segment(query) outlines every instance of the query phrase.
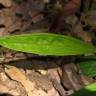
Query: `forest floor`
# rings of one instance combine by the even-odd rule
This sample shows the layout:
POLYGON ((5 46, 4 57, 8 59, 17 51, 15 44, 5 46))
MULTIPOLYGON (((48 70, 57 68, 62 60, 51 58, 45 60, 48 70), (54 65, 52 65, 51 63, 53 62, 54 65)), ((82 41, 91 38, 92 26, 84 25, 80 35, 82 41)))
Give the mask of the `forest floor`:
MULTIPOLYGON (((76 61, 78 58, 82 58, 87 54, 79 56, 67 56, 63 57, 47 56, 41 56, 33 54, 26 53, 14 51, 3 47, 0 47, 0 96, 69 96, 74 93, 74 92, 79 90, 84 86, 96 81, 96 79, 94 78, 90 78, 84 75, 78 67, 76 61)), ((0 36, 12 35, 19 34, 25 34, 41 32, 48 32, 65 35, 72 36, 76 38, 78 38, 84 41, 85 42, 90 43, 94 45, 96 45, 96 0, 0 0, 0 36)))

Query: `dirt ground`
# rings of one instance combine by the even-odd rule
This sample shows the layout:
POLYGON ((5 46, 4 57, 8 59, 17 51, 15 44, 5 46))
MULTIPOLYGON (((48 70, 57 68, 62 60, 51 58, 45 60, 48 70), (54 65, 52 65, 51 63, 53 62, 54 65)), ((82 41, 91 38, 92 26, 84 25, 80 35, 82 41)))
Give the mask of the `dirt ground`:
MULTIPOLYGON (((76 91, 80 90, 83 86, 95 81, 96 81, 94 78, 89 78, 86 76, 82 74, 81 70, 80 70, 75 62, 78 57, 84 57, 82 56, 68 56, 64 57, 46 56, 41 56, 34 54, 24 53, 11 50, 8 49, 3 47, 0 47, 0 96, 69 96, 76 91)), ((59 34, 72 36, 81 39, 85 42, 87 42, 96 45, 96 38, 95 40, 96 32, 96 1, 94 0, 71 0, 73 1, 67 0, 0 0, 0 36, 12 35, 19 34, 26 34, 36 32, 48 32, 59 34)))

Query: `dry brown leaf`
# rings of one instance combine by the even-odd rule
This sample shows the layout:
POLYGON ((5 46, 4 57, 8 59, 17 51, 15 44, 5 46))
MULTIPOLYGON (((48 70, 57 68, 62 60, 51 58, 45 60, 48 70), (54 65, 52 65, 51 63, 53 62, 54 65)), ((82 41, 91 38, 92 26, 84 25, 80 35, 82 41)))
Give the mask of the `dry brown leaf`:
POLYGON ((0 2, 3 6, 8 7, 10 7, 12 4, 12 0, 0 0, 0 2))
POLYGON ((0 84, 0 93, 8 93, 9 89, 7 86, 1 83, 0 84))
POLYGON ((60 30, 61 28, 62 30, 62 26, 63 28, 65 18, 70 16, 74 14, 75 14, 75 12, 79 9, 81 4, 81 0, 72 0, 70 1, 66 4, 65 5, 63 9, 63 11, 61 15, 58 19, 57 21, 56 19, 56 23, 55 21, 50 29, 51 32, 59 32, 60 30))
POLYGON ((72 63, 71 63, 64 65, 62 68, 62 75, 61 80, 62 78, 62 83, 67 89, 71 89, 78 90, 83 86, 79 84, 82 82, 80 82, 79 77, 77 73, 77 71, 76 66, 72 63))
POLYGON ((92 38, 87 32, 83 31, 83 29, 81 25, 81 23, 79 23, 75 25, 72 31, 74 35, 77 35, 75 36, 79 37, 86 42, 91 42, 92 40, 92 38))
POLYGON ((33 83, 27 78, 26 77, 18 68, 11 66, 10 67, 8 66, 10 68, 5 70, 5 71, 11 79, 15 80, 21 83, 25 88, 28 94, 28 96, 48 96, 46 92, 45 92, 41 89, 37 89, 35 88, 35 84, 33 83))
MULTIPOLYGON (((9 96, 13 95, 11 96, 18 96, 20 94, 14 90, 10 90, 10 89, 7 85, 2 83, 1 81, 0 83, 0 92, 1 94, 0 95, 5 93, 8 94, 12 94, 9 96)), ((5 96, 5 95, 4 94, 4 96, 5 96)))

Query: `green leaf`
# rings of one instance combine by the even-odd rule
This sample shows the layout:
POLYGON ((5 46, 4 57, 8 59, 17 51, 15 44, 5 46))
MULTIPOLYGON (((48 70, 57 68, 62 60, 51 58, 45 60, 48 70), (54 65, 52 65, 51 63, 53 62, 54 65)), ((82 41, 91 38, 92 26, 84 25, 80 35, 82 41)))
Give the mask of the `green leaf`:
POLYGON ((96 52, 96 48, 89 44, 85 43, 84 42, 74 38, 66 36, 54 34, 48 33, 34 33, 32 34, 27 34, 21 35, 9 36, 1 37, 0 40, 0 45, 4 46, 5 47, 19 51, 30 53, 38 54, 43 55, 54 55, 58 56, 71 55, 76 55, 89 53, 96 52))
POLYGON ((96 76, 96 59, 91 60, 93 59, 90 60, 89 58, 89 60, 85 60, 85 61, 78 62, 78 65, 84 75, 89 76, 87 77, 92 77, 96 76))
POLYGON ((70 96, 96 96, 96 83, 91 83, 93 84, 90 84, 81 89, 81 90, 76 92, 72 95, 70 96))

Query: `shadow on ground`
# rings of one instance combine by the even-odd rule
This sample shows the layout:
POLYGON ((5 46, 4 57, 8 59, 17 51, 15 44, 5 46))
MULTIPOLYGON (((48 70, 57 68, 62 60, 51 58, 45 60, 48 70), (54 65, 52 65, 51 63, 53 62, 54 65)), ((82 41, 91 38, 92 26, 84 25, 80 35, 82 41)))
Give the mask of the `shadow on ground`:
POLYGON ((46 57, 42 57, 36 56, 38 57, 33 57, 28 59, 24 59, 20 60, 12 61, 8 63, 6 63, 6 65, 10 65, 15 66, 19 68, 28 69, 47 69, 56 68, 63 64, 67 64, 71 62, 72 62, 73 59, 70 57, 48 57, 44 56, 46 57))

